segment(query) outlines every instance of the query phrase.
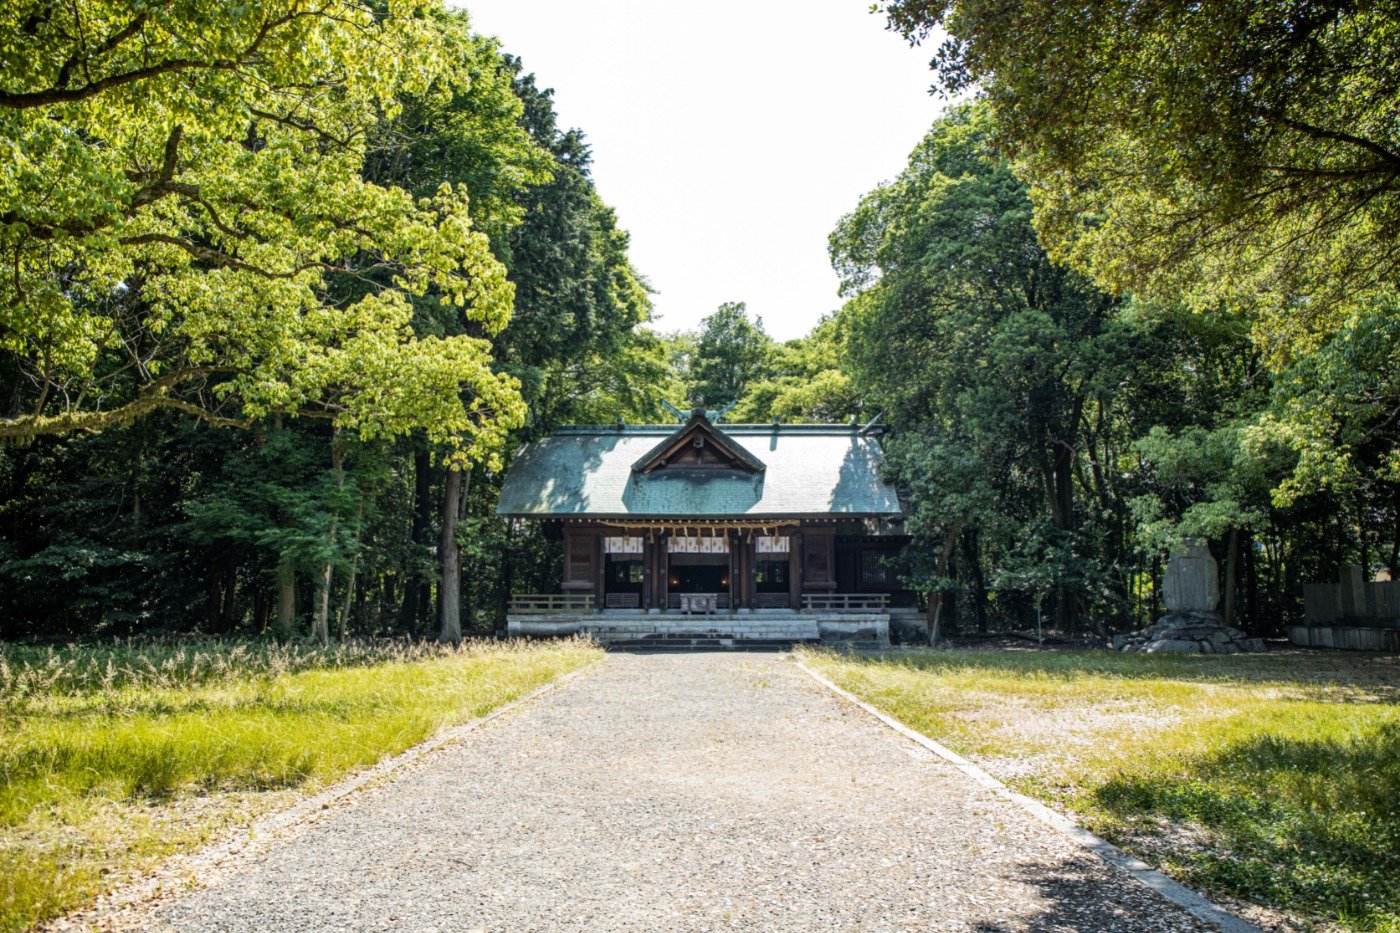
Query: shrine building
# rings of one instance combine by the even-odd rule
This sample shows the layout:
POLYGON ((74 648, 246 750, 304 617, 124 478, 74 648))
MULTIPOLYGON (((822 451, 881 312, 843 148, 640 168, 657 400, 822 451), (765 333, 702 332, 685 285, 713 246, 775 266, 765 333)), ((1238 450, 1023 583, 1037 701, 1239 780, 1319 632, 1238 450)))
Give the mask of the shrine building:
POLYGON ((906 540, 900 497, 882 477, 878 425, 720 424, 719 414, 697 408, 686 414, 670 406, 678 425, 567 426, 519 451, 504 480, 497 510, 502 517, 542 523, 546 534, 562 543, 562 574, 557 593, 513 594, 506 622, 512 635, 588 634, 605 643, 650 644, 827 641, 888 645, 891 614, 913 613, 914 596, 902 589, 893 565, 906 540))

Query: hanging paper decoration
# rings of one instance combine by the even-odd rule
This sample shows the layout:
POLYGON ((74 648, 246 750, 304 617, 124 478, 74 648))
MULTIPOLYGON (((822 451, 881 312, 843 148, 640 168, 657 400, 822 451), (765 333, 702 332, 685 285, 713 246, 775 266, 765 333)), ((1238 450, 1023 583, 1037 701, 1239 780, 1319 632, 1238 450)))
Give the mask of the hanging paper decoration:
POLYGON ((754 536, 755 550, 758 553, 789 553, 789 537, 781 536, 754 536))
POLYGON ((729 542, 727 536, 693 535, 679 535, 671 537, 668 541, 668 553, 709 553, 722 554, 729 553, 729 542))
POLYGON ((604 551, 608 554, 643 554, 643 538, 639 536, 611 536, 604 538, 604 551))

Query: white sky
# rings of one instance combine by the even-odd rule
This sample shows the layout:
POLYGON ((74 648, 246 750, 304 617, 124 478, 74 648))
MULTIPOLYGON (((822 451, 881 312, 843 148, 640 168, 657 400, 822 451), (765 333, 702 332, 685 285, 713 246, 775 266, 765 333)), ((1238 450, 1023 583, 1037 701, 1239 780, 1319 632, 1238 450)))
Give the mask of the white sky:
POLYGON ((660 330, 689 329, 724 301, 745 301, 779 340, 803 335, 824 314, 840 305, 826 250, 826 235, 865 192, 897 173, 944 103, 929 93, 931 44, 913 50, 869 10, 869 0, 712 0, 703 4, 668 0, 453 0, 470 11, 476 31, 500 37, 504 50, 520 57, 542 87, 553 87, 561 126, 582 128, 593 148, 596 185, 631 236, 633 262, 652 284, 660 330))

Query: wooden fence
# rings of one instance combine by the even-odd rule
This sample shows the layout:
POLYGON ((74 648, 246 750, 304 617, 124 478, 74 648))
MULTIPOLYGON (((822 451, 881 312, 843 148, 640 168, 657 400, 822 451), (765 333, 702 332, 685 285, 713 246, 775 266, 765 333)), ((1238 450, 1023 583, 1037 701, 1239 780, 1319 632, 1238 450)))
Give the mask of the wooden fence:
POLYGON ((1400 650, 1400 581, 1367 581, 1360 566, 1349 566, 1342 569, 1340 582, 1304 585, 1305 625, 1289 627, 1290 641, 1300 646, 1389 651, 1400 650))
POLYGON ((883 593, 851 594, 807 594, 802 597, 803 609, 807 611, 835 611, 840 612, 849 611, 853 612, 866 611, 887 611, 889 604, 890 595, 883 593))
POLYGON ((515 614, 544 614, 564 612, 590 612, 593 606, 593 597, 588 594, 524 594, 512 596, 509 603, 508 612, 515 614))

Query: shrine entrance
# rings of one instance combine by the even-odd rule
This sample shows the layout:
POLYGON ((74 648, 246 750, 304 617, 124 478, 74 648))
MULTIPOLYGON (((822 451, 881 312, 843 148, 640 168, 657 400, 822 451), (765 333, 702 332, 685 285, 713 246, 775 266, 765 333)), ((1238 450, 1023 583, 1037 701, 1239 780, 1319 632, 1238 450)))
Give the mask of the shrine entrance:
POLYGON ((729 572, 729 563, 727 555, 672 555, 668 591, 678 593, 727 593, 730 587, 729 572))
POLYGON ((729 534, 724 533, 716 535, 672 536, 667 539, 667 609, 683 609, 682 595, 710 594, 715 597, 714 608, 728 610, 734 605, 732 598, 732 564, 729 534))

